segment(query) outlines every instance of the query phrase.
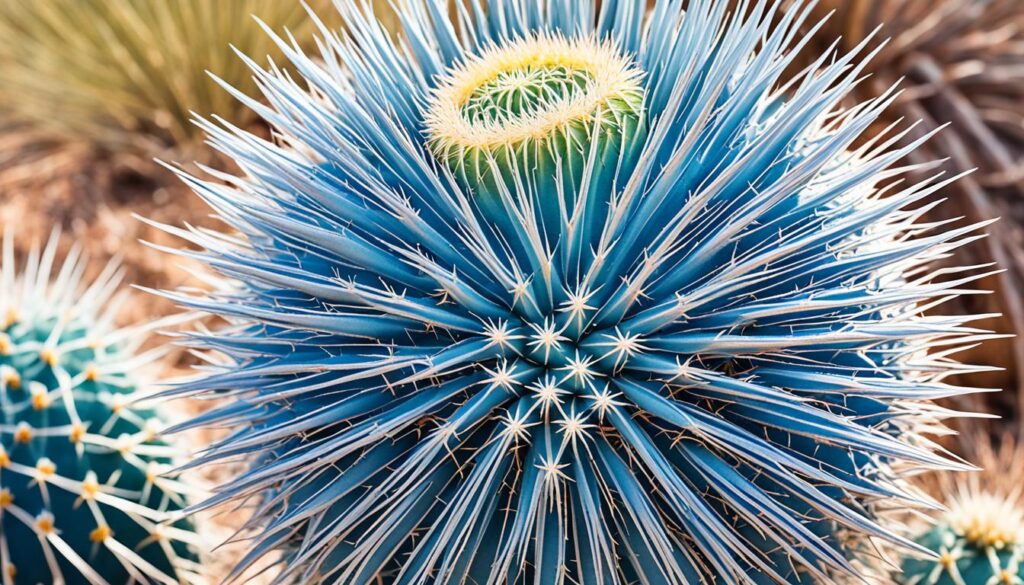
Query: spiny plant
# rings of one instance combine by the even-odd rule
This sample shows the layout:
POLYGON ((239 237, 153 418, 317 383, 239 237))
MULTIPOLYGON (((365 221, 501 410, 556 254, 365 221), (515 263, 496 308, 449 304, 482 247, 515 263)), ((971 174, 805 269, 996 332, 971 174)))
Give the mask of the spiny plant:
POLYGON ((886 122, 900 118, 922 121, 916 130, 903 139, 907 142, 949 122, 949 127, 907 157, 910 162, 944 159, 943 168, 952 173, 976 170, 948 190, 950 203, 935 210, 928 219, 944 219, 965 216, 973 221, 1003 218, 992 226, 990 237, 964 250, 964 258, 976 263, 995 262, 1006 270, 990 280, 996 294, 962 300, 961 311, 972 309, 1003 314, 1003 318, 990 321, 998 331, 1015 335, 977 352, 981 361, 1004 368, 1006 373, 985 375, 984 383, 1019 390, 1015 401, 1011 393, 988 397, 987 411, 1012 411, 1024 402, 1024 263, 1019 251, 1024 243, 1024 128, 1020 123, 1020 105, 1024 96, 1024 3, 1014 0, 821 0, 815 9, 821 14, 836 10, 821 38, 831 40, 841 35, 844 46, 854 47, 878 26, 893 41, 879 51, 868 67, 871 77, 854 89, 852 98, 861 100, 880 95, 898 80, 903 92, 886 117, 886 122))
POLYGON ((977 474, 941 474, 935 483, 939 497, 950 509, 934 526, 921 532, 916 541, 936 553, 937 559, 906 558, 896 581, 903 585, 1017 585, 1024 583, 1024 465, 1024 448, 1010 437, 1004 437, 1000 448, 994 448, 987 437, 976 436, 971 443, 980 447, 977 461, 984 471, 977 474))
POLYGON ((239 164, 243 175, 182 176, 234 232, 166 227, 197 247, 187 252, 235 282, 208 293, 166 293, 184 305, 231 319, 227 330, 190 334, 194 348, 211 351, 212 367, 169 393, 224 401, 181 428, 220 425, 235 429, 193 463, 246 462, 249 466, 198 507, 249 504, 251 547, 234 576, 281 554, 277 583, 641 583, 798 584, 858 579, 883 543, 924 550, 880 522, 889 509, 931 504, 901 480, 907 470, 966 467, 921 435, 949 415, 929 400, 972 391, 943 381, 964 370, 950 355, 986 336, 965 317, 929 315, 932 306, 971 290, 973 268, 929 268, 977 236, 978 227, 921 221, 951 178, 934 176, 913 184, 893 181, 909 169, 892 166, 921 142, 891 148, 907 132, 895 127, 856 147, 854 142, 895 98, 893 92, 845 110, 839 103, 863 72, 859 54, 824 55, 800 76, 783 78, 809 8, 803 5, 779 15, 767 1, 746 3, 734 13, 717 0, 662 1, 468 0, 447 11, 442 1, 401 1, 402 40, 393 39, 364 3, 338 1, 346 32, 320 27, 319 55, 306 55, 291 38, 276 38, 300 78, 250 62, 266 102, 233 92, 271 124, 279 141, 262 140, 239 129, 205 122, 212 144, 239 164))
POLYGON ((154 412, 133 403, 140 395, 138 369, 154 356, 134 352, 145 337, 143 328, 115 329, 113 319, 125 297, 115 294, 119 279, 116 264, 110 264, 94 282, 83 287, 84 259, 73 249, 51 280, 59 240, 55 236, 41 253, 34 248, 21 273, 16 272, 11 231, 4 233, 0 286, 0 475, 0 567, 3 585, 49 583, 98 584, 196 583, 200 573, 194 560, 196 539, 189 524, 172 516, 185 506, 182 485, 159 474, 172 463, 175 451, 156 436, 161 426, 154 412))
MULTIPOLYGON (((0 16, 0 70, 0 108, 12 119, 30 122, 55 138, 92 144, 123 156, 136 155, 143 160, 198 145, 202 135, 191 122, 192 110, 204 115, 217 114, 243 126, 255 120, 248 112, 234 107, 232 98, 219 89, 206 71, 213 71, 237 87, 255 89, 247 68, 234 56, 231 46, 261 59, 274 52, 272 43, 249 16, 254 15, 276 28, 288 28, 301 35, 310 29, 304 6, 296 0, 176 0, 171 2, 144 0, 3 0, 0 16)), ((314 5, 327 6, 328 0, 315 0, 314 5)))

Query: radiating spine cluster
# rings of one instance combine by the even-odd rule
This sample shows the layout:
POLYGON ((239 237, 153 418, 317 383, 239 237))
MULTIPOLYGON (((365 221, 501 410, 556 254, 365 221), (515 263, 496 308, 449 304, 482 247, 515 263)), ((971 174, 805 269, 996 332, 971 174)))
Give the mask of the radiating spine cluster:
POLYGON ((434 0, 404 0, 402 40, 394 40, 357 1, 338 1, 348 27, 342 36, 322 28, 321 54, 308 57, 294 40, 278 39, 294 73, 253 66, 264 100, 235 94, 274 125, 276 142, 206 122, 212 143, 241 166, 242 176, 183 177, 238 235, 167 227, 195 246, 187 253, 236 282, 209 294, 168 293, 184 305, 229 318, 233 328, 191 335, 193 345, 226 358, 170 393, 227 399, 184 428, 214 424, 235 429, 200 456, 196 466, 243 459, 251 464, 200 507, 247 502, 256 509, 246 528, 254 543, 237 572, 283 552, 278 583, 457 583, 801 585, 855 580, 883 544, 928 552, 882 521, 887 508, 931 505, 903 481, 906 470, 969 467, 922 436, 950 415, 930 400, 973 391, 944 381, 963 367, 950 355, 987 337, 968 317, 931 314, 930 307, 972 290, 976 267, 933 269, 980 229, 922 221, 950 177, 900 183, 906 168, 891 168, 920 142, 893 147, 907 132, 893 126, 867 141, 858 140, 895 98, 892 92, 858 106, 842 108, 844 95, 864 73, 858 54, 824 55, 800 76, 786 76, 808 7, 777 14, 769 1, 740 2, 661 0, 465 0, 450 12, 434 0))
POLYGON ((47 583, 89 584, 156 583, 196 583, 201 574, 196 563, 196 538, 188 523, 174 517, 185 505, 182 484, 159 475, 174 462, 177 452, 157 437, 161 424, 152 410, 133 403, 141 396, 139 369, 154 357, 134 352, 146 336, 147 328, 116 329, 113 319, 125 296, 116 294, 120 276, 114 263, 87 287, 82 284, 87 264, 74 249, 56 272, 57 237, 41 252, 34 250, 20 273, 16 271, 11 231, 4 233, 0 286, 0 556, 3 585, 47 583))

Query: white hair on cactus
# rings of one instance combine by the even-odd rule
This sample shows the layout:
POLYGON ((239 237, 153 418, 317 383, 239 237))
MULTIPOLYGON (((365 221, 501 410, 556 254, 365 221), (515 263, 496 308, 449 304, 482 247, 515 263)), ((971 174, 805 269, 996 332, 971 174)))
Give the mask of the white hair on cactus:
POLYGON ((593 121, 611 100, 636 101, 644 93, 640 85, 641 73, 629 63, 610 41, 600 41, 591 36, 569 39, 554 35, 542 34, 525 38, 505 46, 495 46, 469 58, 466 62, 446 75, 439 83, 426 117, 427 126, 435 151, 442 155, 458 150, 473 148, 487 150, 528 141, 542 141, 555 134, 567 131, 571 123, 593 121), (504 83, 511 88, 520 89, 534 82, 529 75, 553 68, 563 68, 586 78, 585 87, 578 91, 567 85, 563 86, 563 92, 534 111, 499 120, 469 120, 464 111, 473 97, 490 83, 504 83))
POLYGON ((946 520, 954 531, 978 546, 991 546, 997 549, 1024 542, 1024 511, 1016 502, 1021 487, 1019 485, 1009 497, 985 491, 963 490, 951 504, 946 520))

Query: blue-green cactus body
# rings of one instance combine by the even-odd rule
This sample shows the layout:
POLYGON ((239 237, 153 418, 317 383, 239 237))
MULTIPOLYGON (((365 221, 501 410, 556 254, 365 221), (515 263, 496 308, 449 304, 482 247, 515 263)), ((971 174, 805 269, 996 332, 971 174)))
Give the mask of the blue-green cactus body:
POLYGON ((5 290, 0 292, 4 321, 0 333, 0 549, 5 585, 48 583, 185 583, 196 574, 189 523, 168 516, 185 505, 177 484, 158 475, 172 463, 173 450, 155 436, 160 427, 154 411, 131 404, 138 396, 138 358, 132 352, 144 332, 117 331, 108 320, 112 313, 105 305, 112 290, 109 270, 91 289, 79 287, 81 265, 70 260, 52 284, 46 281, 53 251, 52 244, 42 258, 30 259, 26 275, 12 276, 9 255, 4 263, 5 290))
POLYGON ((1024 582, 1024 543, 1002 543, 991 545, 971 541, 948 525, 942 524, 924 533, 914 540, 939 556, 935 559, 907 558, 903 563, 898 581, 902 585, 1019 585, 1024 582))
POLYGON ((231 319, 231 329, 193 334, 194 347, 216 354, 215 366, 170 393, 226 399, 188 426, 226 425, 235 431, 201 455, 196 465, 244 459, 251 467, 224 485, 205 505, 258 502, 247 529, 254 546, 237 571, 283 552, 279 582, 422 585, 452 583, 800 585, 860 578, 880 542, 921 549, 885 525, 879 508, 925 504, 902 480, 901 469, 965 467, 916 435, 945 417, 929 400, 972 391, 942 381, 960 368, 946 351, 983 337, 967 317, 931 315, 924 308, 970 290, 970 270, 929 268, 975 235, 978 226, 951 228, 919 223, 945 178, 909 185, 891 180, 915 144, 889 151, 901 136, 897 129, 865 144, 856 139, 875 122, 894 94, 845 110, 842 96, 864 72, 855 55, 825 56, 806 75, 785 79, 807 7, 776 15, 769 0, 746 3, 733 12, 718 0, 467 0, 450 13, 436 0, 403 0, 401 37, 393 39, 357 1, 340 0, 348 37, 323 30, 322 54, 310 58, 281 38, 295 74, 251 63, 266 99, 238 96, 273 124, 278 143, 205 122, 213 143, 245 171, 239 178, 182 176, 236 233, 168 228, 196 247, 188 253, 234 281, 207 295, 171 294, 185 305, 231 319))

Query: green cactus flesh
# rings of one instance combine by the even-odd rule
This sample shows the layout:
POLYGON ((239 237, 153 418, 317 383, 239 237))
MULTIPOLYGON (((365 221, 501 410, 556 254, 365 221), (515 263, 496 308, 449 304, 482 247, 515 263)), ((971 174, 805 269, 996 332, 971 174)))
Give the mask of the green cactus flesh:
MULTIPOLYGON (((534 197, 530 205, 538 211, 544 233, 555 238, 562 208, 581 195, 575 191, 587 188, 587 197, 595 202, 614 189, 611 183, 618 167, 634 164, 645 135, 644 96, 637 73, 615 49, 592 40, 569 41, 542 36, 529 38, 472 63, 456 73, 444 90, 439 93, 429 117, 432 149, 464 187, 475 195, 477 203, 488 217, 502 227, 515 212, 514 194, 521 188, 534 197)), ((589 232, 597 218, 588 216, 574 220, 589 232)))

